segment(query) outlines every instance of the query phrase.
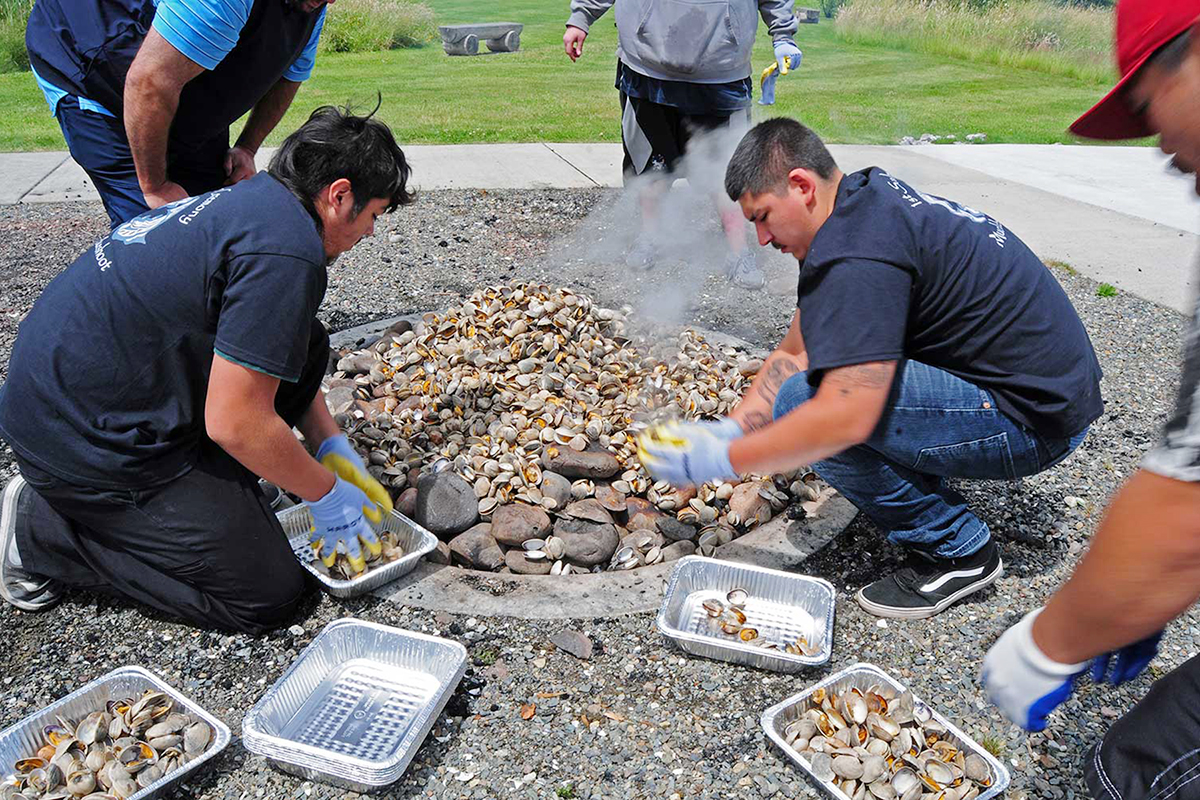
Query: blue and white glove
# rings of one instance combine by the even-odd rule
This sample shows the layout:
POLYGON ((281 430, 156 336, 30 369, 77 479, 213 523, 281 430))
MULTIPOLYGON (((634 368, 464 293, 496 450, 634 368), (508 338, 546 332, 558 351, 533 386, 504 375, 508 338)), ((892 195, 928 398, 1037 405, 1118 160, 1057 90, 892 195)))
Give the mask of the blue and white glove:
MULTIPOLYGON (((642 433, 638 439, 638 451, 641 462, 655 479, 664 480, 675 486, 699 486, 706 483, 732 479, 738 477, 731 465, 729 455, 730 441, 713 432, 711 423, 671 423, 653 427, 642 433)), ((729 429, 726 425, 723 430, 728 433, 729 429)))
POLYGON ((774 43, 774 52, 778 68, 778 76, 787 75, 790 71, 800 68, 803 55, 801 51, 793 41, 787 40, 781 40, 774 43), (790 64, 786 62, 785 58, 790 58, 790 64))
POLYGON ((727 442, 731 442, 745 435, 745 432, 740 424, 735 420, 729 417, 722 417, 712 420, 702 420, 695 424, 702 426, 709 432, 721 439, 727 442))
POLYGON ((385 488, 373 477, 367 471, 362 459, 352 446, 345 434, 336 434, 323 441, 316 452, 315 459, 339 477, 348 481, 358 487, 373 501, 373 505, 365 512, 371 521, 378 523, 384 514, 391 514, 393 507, 391 497, 385 488))
POLYGON ((1032 636, 1032 623, 1042 608, 1031 612, 1002 634, 985 656, 980 680, 990 700, 1009 719, 1029 731, 1042 731, 1046 726, 1048 715, 1070 696, 1076 678, 1088 668, 1088 662, 1064 664, 1051 660, 1037 647, 1032 636))
POLYGON ((1097 657, 1092 663, 1091 676, 1095 684, 1106 683, 1116 686, 1132 679, 1141 673, 1158 652, 1158 646, 1163 634, 1161 630, 1151 636, 1114 651, 1109 652, 1097 657))
POLYGON ((381 544, 363 515, 367 508, 375 509, 375 505, 361 489, 340 477, 335 477, 335 483, 332 489, 320 499, 307 504, 312 516, 314 525, 310 538, 315 556, 320 557, 326 566, 333 566, 339 552, 345 553, 355 573, 365 570, 365 561, 360 543, 377 555, 381 549, 381 544))

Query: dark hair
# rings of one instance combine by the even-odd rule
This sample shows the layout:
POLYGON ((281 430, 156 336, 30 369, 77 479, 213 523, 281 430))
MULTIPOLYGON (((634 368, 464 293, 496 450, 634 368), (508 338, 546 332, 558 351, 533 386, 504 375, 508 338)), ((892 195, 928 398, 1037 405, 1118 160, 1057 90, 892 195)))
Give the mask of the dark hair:
POLYGON ((415 193, 405 189, 412 170, 388 126, 374 117, 377 107, 367 116, 356 116, 347 108, 324 106, 316 109, 302 126, 287 137, 270 162, 268 172, 291 190, 321 226, 315 207, 315 198, 325 187, 344 177, 350 182, 354 198, 353 211, 356 217, 371 199, 388 199, 388 212, 415 200, 415 193))
POLYGON ((821 139, 810 129, 795 120, 787 118, 774 118, 757 124, 742 138, 728 164, 725 175, 725 191, 735 202, 746 193, 757 194, 782 191, 791 170, 801 167, 815 172, 823 179, 830 179, 838 169, 836 163, 821 139))
POLYGON ((1190 49, 1191 40, 1189 28, 1160 47, 1152 57, 1154 64, 1168 71, 1174 71, 1182 65, 1190 49))

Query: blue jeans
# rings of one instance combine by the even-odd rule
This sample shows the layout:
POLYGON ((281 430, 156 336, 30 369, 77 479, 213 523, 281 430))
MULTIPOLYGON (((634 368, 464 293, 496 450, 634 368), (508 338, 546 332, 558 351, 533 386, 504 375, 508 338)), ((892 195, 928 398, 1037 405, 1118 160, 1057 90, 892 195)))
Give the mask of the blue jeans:
MULTIPOLYGON (((1080 444, 1087 430, 1069 439, 1046 439, 998 410, 992 393, 944 371, 915 361, 899 362, 891 394, 880 421, 868 441, 813 465, 815 471, 889 534, 889 541, 945 558, 956 558, 976 552, 991 538, 988 526, 970 511, 963 496, 946 484, 945 478, 1009 480, 1035 474, 1061 461, 1080 444)), ((806 373, 798 373, 785 382, 774 401, 774 419, 778 419, 813 397, 817 387, 809 385, 806 373)))
MULTIPOLYGON (((56 116, 72 157, 87 173, 103 202, 113 228, 149 210, 138 180, 131 151, 121 119, 81 109, 76 98, 69 95, 58 101, 56 116)), ((224 161, 228 148, 228 133, 195 147, 182 148, 171 145, 168 151, 168 177, 193 196, 222 187, 225 181, 224 161)))

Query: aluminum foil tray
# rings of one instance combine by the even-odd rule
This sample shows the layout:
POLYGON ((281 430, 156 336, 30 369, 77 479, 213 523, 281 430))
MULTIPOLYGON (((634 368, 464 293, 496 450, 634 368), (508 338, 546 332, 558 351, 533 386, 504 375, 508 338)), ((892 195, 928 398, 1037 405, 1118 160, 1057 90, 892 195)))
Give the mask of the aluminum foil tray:
POLYGON ((327 625, 253 707, 243 720, 243 740, 247 750, 265 756, 285 772, 360 792, 376 791, 400 779, 466 670, 467 650, 458 642, 345 617, 327 625))
POLYGON ((672 571, 656 624, 662 634, 690 654, 782 672, 794 672, 806 667, 825 663, 831 658, 835 600, 834 587, 825 580, 751 565, 697 556, 681 558, 672 571), (708 599, 724 600, 727 593, 734 588, 745 589, 749 596, 744 608, 748 625, 757 628, 760 638, 770 641, 793 641, 801 635, 821 648, 815 655, 805 656, 767 650, 723 633, 713 625, 701 604, 708 599))
POLYGON ((46 725, 55 723, 58 716, 76 723, 88 714, 104 708, 106 702, 114 699, 137 698, 147 689, 164 692, 173 699, 177 707, 209 725, 213 732, 209 748, 198 758, 178 768, 132 796, 129 800, 147 800, 163 796, 214 758, 231 742, 230 730, 225 724, 150 672, 138 666, 125 666, 106 674, 0 732, 0 786, 15 779, 12 770, 16 761, 33 755, 45 742, 42 729, 46 725))
MULTIPOLYGON (((767 737, 805 772, 810 781, 838 800, 851 800, 830 782, 820 780, 815 777, 807 760, 784 741, 784 729, 808 708, 810 695, 819 688, 838 694, 855 687, 863 690, 875 684, 891 687, 897 694, 907 691, 907 687, 875 665, 867 663, 859 663, 837 672, 799 693, 790 697, 766 710, 760 720, 767 737)), ((975 754, 985 759, 992 771, 992 785, 978 795, 977 800, 989 800, 1002 794, 1010 784, 1010 775, 1002 763, 929 705, 933 717, 947 728, 950 739, 966 754, 975 754)), ((915 702, 922 703, 920 697, 914 697, 915 702)))
POLYGON ((431 532, 396 511, 384 517, 380 524, 370 523, 376 532, 389 531, 395 535, 398 548, 405 553, 402 557, 381 567, 373 568, 363 575, 349 580, 337 579, 319 572, 311 565, 312 551, 309 538, 313 519, 306 505, 300 504, 279 512, 277 518, 283 528, 291 546, 302 566, 316 578, 328 593, 336 597, 345 598, 367 593, 401 577, 415 568, 422 557, 437 548, 437 539, 431 532))

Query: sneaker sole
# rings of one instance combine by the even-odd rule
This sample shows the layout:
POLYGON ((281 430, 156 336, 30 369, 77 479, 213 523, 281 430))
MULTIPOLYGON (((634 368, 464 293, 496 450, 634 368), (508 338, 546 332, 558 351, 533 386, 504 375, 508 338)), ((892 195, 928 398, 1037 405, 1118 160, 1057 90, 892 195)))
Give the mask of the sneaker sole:
POLYGON ((9 578, 6 572, 4 557, 15 534, 16 520, 16 506, 22 488, 26 485, 26 481, 19 474, 5 487, 0 505, 0 598, 17 608, 26 611, 40 611, 54 605, 60 598, 52 592, 49 599, 38 602, 31 602, 14 597, 7 589, 9 578))
POLYGON ((914 619, 927 618, 936 615, 964 597, 991 585, 1003 575, 1003 562, 1001 558, 995 570, 974 583, 966 586, 932 606, 913 608, 901 608, 885 606, 874 603, 865 597, 861 588, 854 597, 862 609, 875 616, 899 619, 914 619))

